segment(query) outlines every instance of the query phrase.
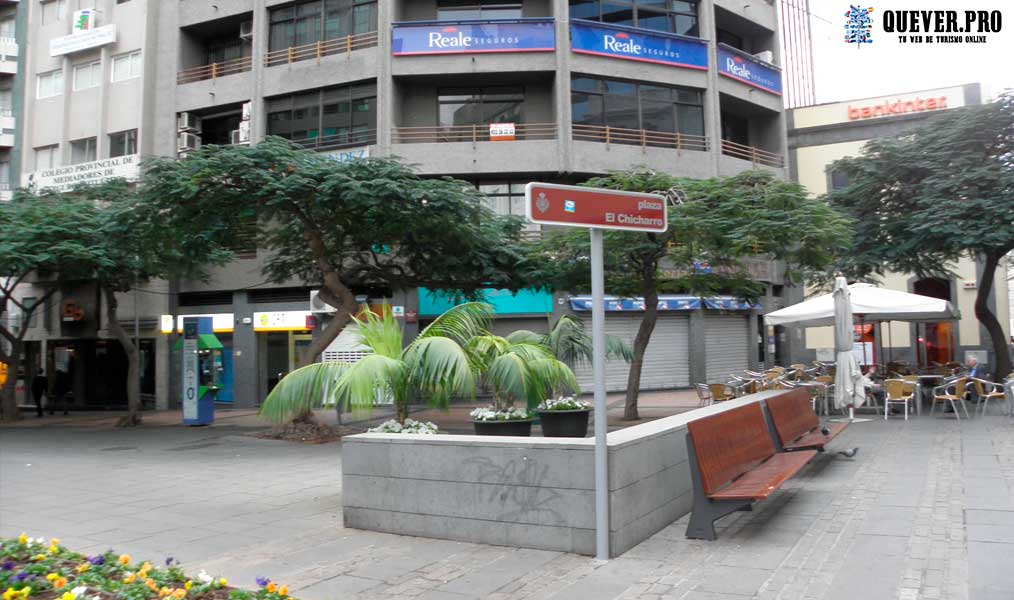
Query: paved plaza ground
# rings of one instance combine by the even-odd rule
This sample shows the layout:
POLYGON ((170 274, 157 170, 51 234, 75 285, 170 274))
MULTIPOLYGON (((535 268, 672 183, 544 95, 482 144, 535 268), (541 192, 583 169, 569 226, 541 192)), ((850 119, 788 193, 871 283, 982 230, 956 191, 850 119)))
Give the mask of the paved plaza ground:
POLYGON ((924 416, 906 421, 896 418, 854 424, 837 440, 841 446, 862 446, 855 460, 824 454, 752 513, 739 513, 722 520, 717 543, 684 539, 685 517, 619 558, 603 563, 584 556, 407 537, 342 528, 340 444, 304 445, 253 438, 243 419, 202 429, 150 424, 132 431, 90 426, 13 427, 0 429, 0 535, 58 536, 70 548, 91 553, 111 548, 155 561, 174 555, 190 569, 223 575, 236 585, 253 587, 257 575, 288 583, 293 594, 305 600, 388 598, 446 599, 493 598, 595 599, 599 598, 774 599, 1014 599, 1014 445, 1014 421, 998 415, 956 423, 952 416, 924 416))

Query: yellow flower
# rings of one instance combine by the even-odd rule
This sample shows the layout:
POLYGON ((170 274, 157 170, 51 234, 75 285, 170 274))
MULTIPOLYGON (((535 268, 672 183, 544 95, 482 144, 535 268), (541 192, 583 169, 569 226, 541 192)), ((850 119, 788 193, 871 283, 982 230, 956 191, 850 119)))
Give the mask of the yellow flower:
POLYGON ((27 545, 28 541, 28 537, 23 531, 18 537, 17 539, 19 544, 23 545, 27 545))
POLYGON ((150 578, 145 581, 145 585, 150 589, 153 591, 157 591, 157 586, 153 579, 150 579, 150 578))
POLYGON ((46 579, 51 582, 59 578, 59 574, 55 573, 48 573, 50 574, 46 575, 46 579))
POLYGON ((50 543, 50 545, 54 546, 58 546, 60 544, 60 540, 57 538, 51 538, 50 543))
POLYGON ((34 561, 41 561, 45 559, 47 557, 43 554, 37 554, 39 555, 35 555, 33 558, 34 561))
POLYGON ((163 586, 159 591, 158 593, 158 597, 160 598, 164 598, 172 593, 172 591, 167 587, 163 586))
POLYGON ((11 600, 19 595, 17 591, 12 588, 8 588, 2 595, 3 600, 11 600))
POLYGON ((266 587, 267 592, 270 593, 275 593, 277 590, 277 585, 273 582, 269 582, 267 586, 266 587))
POLYGON ((48 550, 50 554, 55 554, 59 551, 59 547, 56 545, 50 545, 48 550))
POLYGON ((126 554, 123 554, 118 557, 118 560, 119 564, 124 565, 128 565, 130 562, 130 556, 126 554))
POLYGON ((227 586, 227 579, 225 578, 220 578, 219 580, 219 584, 224 587, 227 586))
POLYGON ((288 594, 288 589, 286 585, 279 586, 278 593, 280 597, 285 598, 288 594))
POLYGON ((54 589, 60 590, 67 585, 68 581, 66 578, 61 576, 53 582, 54 589))
POLYGON ((89 568, 90 564, 86 562, 80 565, 76 568, 76 572, 78 573, 82 573, 86 572, 89 568))
POLYGON ((191 580, 187 580, 184 585, 184 589, 188 591, 192 588, 193 584, 191 580))
POLYGON ((135 582, 137 577, 135 573, 128 573, 125 577, 123 581, 127 584, 130 584, 135 582))
POLYGON ((187 591, 183 589, 177 589, 172 593, 172 598, 179 600, 185 599, 187 595, 187 591))
POLYGON ((73 593, 67 592, 60 597, 60 600, 76 600, 76 598, 73 593))

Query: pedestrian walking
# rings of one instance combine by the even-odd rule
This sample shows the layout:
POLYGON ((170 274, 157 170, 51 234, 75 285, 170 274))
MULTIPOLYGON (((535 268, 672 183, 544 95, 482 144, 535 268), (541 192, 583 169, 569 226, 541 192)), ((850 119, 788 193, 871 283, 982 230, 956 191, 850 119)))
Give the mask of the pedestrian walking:
MULTIPOLYGON (((42 399, 43 395, 48 393, 48 379, 43 369, 39 368, 31 383, 31 390, 36 407, 37 413, 37 417, 40 418, 44 416, 43 410, 42 399)), ((48 396, 46 401, 49 401, 48 396)))

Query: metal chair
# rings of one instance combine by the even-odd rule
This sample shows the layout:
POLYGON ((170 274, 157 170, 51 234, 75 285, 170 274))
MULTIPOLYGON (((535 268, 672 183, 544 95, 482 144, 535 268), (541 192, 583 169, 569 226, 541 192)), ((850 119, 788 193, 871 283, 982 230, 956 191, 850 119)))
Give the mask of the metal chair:
POLYGON ((709 386, 706 384, 700 383, 696 385, 696 390, 699 400, 699 407, 703 407, 712 404, 712 400, 709 386))
POLYGON ((885 393, 885 402, 884 417, 886 421, 890 413, 890 408, 892 404, 900 404, 904 405, 904 419, 908 421, 909 403, 913 401, 914 397, 915 386, 911 382, 901 379, 889 379, 884 381, 885 393))
POLYGON ((728 390, 728 386, 724 383, 710 383, 712 384, 707 384, 709 389, 710 395, 712 402, 718 402, 735 399, 735 395, 728 390))
POLYGON ((933 389, 934 396, 930 414, 932 415, 938 403, 950 403, 957 419, 961 420, 956 406, 959 401, 967 419, 969 416, 964 398, 966 385, 968 381, 967 378, 962 377, 946 383, 933 389))
POLYGON ((980 415, 985 415, 988 405, 989 399, 994 399, 1005 400, 1005 395, 1003 385, 997 383, 984 380, 977 378, 972 378, 976 392, 981 402, 980 411, 980 415))

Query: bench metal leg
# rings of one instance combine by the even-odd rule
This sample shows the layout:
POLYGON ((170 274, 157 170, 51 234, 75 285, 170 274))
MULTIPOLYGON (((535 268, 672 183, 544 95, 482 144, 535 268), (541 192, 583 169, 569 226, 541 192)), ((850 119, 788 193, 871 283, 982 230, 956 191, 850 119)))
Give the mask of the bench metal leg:
POLYGON ((705 492, 693 443, 688 432, 686 440, 693 487, 693 502, 692 511, 686 534, 686 538, 713 541, 718 538, 713 524, 717 519, 737 511, 752 511, 752 500, 710 500, 705 492))

